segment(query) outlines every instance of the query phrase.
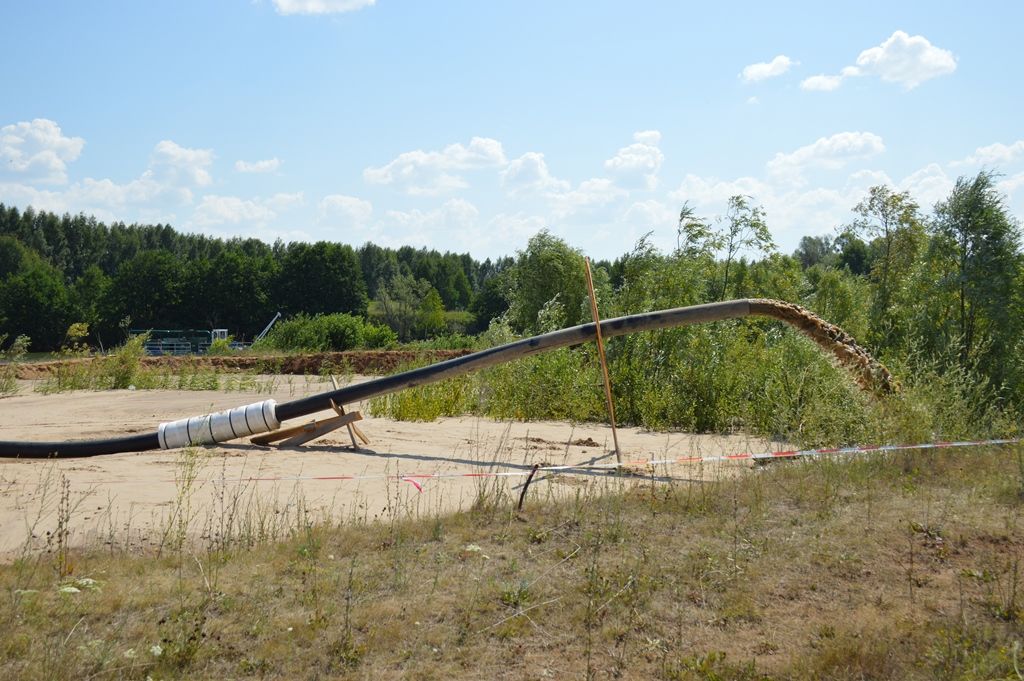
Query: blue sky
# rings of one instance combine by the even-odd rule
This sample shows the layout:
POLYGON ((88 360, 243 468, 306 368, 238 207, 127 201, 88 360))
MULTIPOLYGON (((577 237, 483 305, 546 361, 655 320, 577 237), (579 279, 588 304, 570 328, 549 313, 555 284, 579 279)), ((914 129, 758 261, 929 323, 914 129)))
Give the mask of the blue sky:
POLYGON ((623 254, 647 231, 662 248, 674 245, 676 216, 684 200, 708 218, 720 214, 729 195, 744 193, 763 206, 779 247, 792 251, 801 236, 831 233, 850 217, 849 210, 874 183, 909 190, 926 209, 947 193, 957 177, 995 167, 1014 214, 1024 215, 1024 133, 1018 33, 1024 22, 1024 2, 992 3, 980 9, 956 2, 834 3, 518 2, 419 2, 392 0, 183 0, 176 2, 37 2, 6 5, 0 53, 0 202, 116 220, 170 223, 180 229, 217 235, 426 246, 487 257, 512 253, 543 226, 599 259, 623 254))

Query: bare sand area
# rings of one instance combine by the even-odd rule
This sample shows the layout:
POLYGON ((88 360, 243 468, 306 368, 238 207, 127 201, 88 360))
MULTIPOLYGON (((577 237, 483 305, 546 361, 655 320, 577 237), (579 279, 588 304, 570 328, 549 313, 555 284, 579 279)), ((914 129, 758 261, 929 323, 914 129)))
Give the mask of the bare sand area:
MULTIPOLYGON (((350 405, 363 411, 361 427, 372 443, 355 452, 345 428, 302 447, 274 449, 249 445, 247 441, 189 450, 157 451, 62 460, 0 460, 0 556, 10 559, 25 551, 56 550, 57 544, 155 548, 183 534, 211 544, 262 540, 286 535, 312 521, 350 522, 435 514, 469 508, 481 498, 513 505, 527 474, 534 464, 610 463, 611 429, 601 424, 498 421, 475 417, 441 419, 430 423, 402 422, 369 416, 365 405, 350 405), (440 474, 451 477, 414 477, 440 474)), ((18 395, 0 399, 0 440, 62 440, 99 438, 154 431, 159 423, 273 398, 281 402, 330 389, 320 377, 267 376, 245 391, 84 391, 45 395, 33 391, 34 383, 23 380, 18 395)), ((699 435, 621 428, 619 443, 629 460, 770 450, 782 446, 741 435, 699 435)), ((651 484, 651 479, 684 484, 739 472, 750 464, 671 466, 648 471, 650 478, 625 478, 602 472, 539 474, 529 491, 530 499, 553 497, 608 485, 651 484)))

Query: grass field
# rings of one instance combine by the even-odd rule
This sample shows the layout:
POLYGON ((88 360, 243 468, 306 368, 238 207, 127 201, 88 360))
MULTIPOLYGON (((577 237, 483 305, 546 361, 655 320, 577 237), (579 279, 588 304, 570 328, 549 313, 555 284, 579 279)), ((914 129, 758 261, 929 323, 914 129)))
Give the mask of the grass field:
MULTIPOLYGON (((698 483, 626 477, 614 493, 597 495, 568 475, 559 484, 579 484, 578 493, 560 502, 532 496, 518 513, 513 495, 482 484, 473 510, 456 515, 414 518, 390 502, 371 521, 323 522, 297 512, 271 541, 252 533, 227 538, 213 533, 191 542, 174 520, 189 514, 186 474, 163 550, 145 556, 99 545, 85 552, 62 549, 59 521, 47 551, 27 555, 0 570, 5 607, 0 610, 0 677, 15 679, 102 678, 473 678, 547 679, 644 678, 683 680, 780 679, 1022 679, 1021 638, 1024 596, 1019 593, 1024 493, 1024 448, 990 448, 773 464, 742 476, 698 483)), ((274 519, 253 517, 249 527, 274 519)))

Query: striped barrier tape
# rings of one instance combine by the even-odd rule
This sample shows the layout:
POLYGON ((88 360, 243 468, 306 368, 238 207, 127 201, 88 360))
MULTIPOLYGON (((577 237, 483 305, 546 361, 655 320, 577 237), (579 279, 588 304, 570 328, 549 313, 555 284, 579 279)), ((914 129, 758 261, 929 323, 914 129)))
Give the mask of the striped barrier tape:
MULTIPOLYGON (((863 445, 849 447, 775 451, 756 453, 739 453, 709 456, 687 456, 659 459, 641 459, 614 463, 540 466, 537 470, 541 472, 584 474, 592 471, 611 472, 622 466, 639 467, 673 466, 683 464, 700 464, 736 461, 756 461, 805 458, 833 455, 843 455, 918 450, 1010 445, 1024 443, 1024 438, 997 439, 961 441, 944 441, 928 443, 893 445, 863 445)), ((524 477, 530 475, 531 467, 527 470, 505 471, 420 473, 404 474, 325 475, 319 476, 255 476, 205 481, 210 482, 282 482, 327 481, 390 480, 409 482, 422 492, 420 481, 453 478, 479 478, 524 477)), ((135 483, 148 482, 136 480, 108 480, 104 481, 82 481, 83 484, 135 483)), ((162 480, 159 482, 176 483, 178 480, 162 480)))

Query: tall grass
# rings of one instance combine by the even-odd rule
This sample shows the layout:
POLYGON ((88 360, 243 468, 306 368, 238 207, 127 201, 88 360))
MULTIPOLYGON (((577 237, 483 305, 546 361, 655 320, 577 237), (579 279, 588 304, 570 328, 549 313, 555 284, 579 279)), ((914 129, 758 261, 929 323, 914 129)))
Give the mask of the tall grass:
MULTIPOLYGON (((920 363, 895 367, 905 383, 900 395, 881 397, 863 392, 845 371, 805 338, 770 321, 740 321, 638 334, 609 340, 608 352, 618 422, 658 430, 678 429, 699 432, 746 432, 811 446, 900 439, 928 440, 1018 432, 1019 415, 999 401, 997 392, 970 370, 956 367, 946 370, 920 363)), ((372 413, 409 421, 464 414, 525 420, 554 419, 581 422, 606 420, 599 367, 593 344, 545 353, 462 377, 373 399, 370 405, 372 413)), ((482 346, 507 342, 513 336, 498 324, 480 340, 482 346)))
POLYGON ((907 467, 895 455, 777 465, 750 476, 710 478, 699 485, 630 480, 617 491, 591 486, 556 501, 540 501, 536 491, 520 514, 509 497, 493 493, 467 513, 422 518, 390 495, 375 519, 318 515, 299 490, 280 502, 275 491, 216 478, 212 505, 197 497, 217 462, 200 450, 182 451, 176 468, 177 494, 153 529, 157 545, 146 551, 115 537, 114 544, 67 550, 68 521, 76 505, 55 477, 53 517, 37 529, 57 538, 0 570, 0 676, 13 679, 92 678, 492 678, 607 677, 699 681, 857 679, 928 681, 1018 678, 1024 610, 1019 592, 1022 497, 1004 497, 1004 481, 1017 475, 1013 449, 915 455, 907 467))
MULTIPOLYGON (((17 363, 25 357, 31 340, 26 336, 22 335, 15 338, 6 349, 0 352, 0 395, 8 395, 16 393, 18 389, 17 380, 17 363)), ((6 334, 0 334, 0 346, 3 346, 7 338, 6 334)))

